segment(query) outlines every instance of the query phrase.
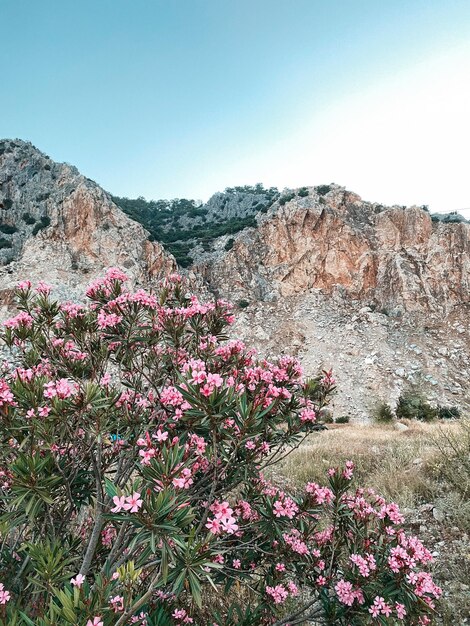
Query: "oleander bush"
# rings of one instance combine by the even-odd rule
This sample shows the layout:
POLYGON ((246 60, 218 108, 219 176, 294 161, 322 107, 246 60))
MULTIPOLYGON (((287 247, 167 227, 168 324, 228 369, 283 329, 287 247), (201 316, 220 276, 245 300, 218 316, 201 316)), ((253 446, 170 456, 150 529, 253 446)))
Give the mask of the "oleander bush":
POLYGON ((353 463, 329 469, 325 487, 311 481, 291 494, 270 483, 262 473, 284 459, 316 426, 316 419, 336 385, 330 371, 305 381, 298 361, 285 355, 274 361, 259 359, 238 340, 228 341, 224 333, 233 319, 230 306, 224 301, 201 303, 175 274, 166 279, 156 293, 126 291, 124 273, 114 268, 87 289, 88 305, 53 301, 48 285, 40 283, 34 290, 28 280, 18 285, 18 314, 4 323, 3 340, 10 351, 0 382, 0 624, 4 626, 119 626, 130 624, 169 626, 242 626, 300 624, 310 620, 327 624, 429 624, 440 591, 424 568, 432 556, 417 538, 403 532, 403 518, 396 504, 387 502, 372 491, 352 487, 353 463))

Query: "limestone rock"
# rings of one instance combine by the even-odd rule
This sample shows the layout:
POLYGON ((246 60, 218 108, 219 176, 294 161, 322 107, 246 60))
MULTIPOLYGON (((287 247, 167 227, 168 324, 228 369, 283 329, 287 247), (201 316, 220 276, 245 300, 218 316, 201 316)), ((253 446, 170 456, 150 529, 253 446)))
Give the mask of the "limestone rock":
POLYGON ((80 174, 77 169, 67 164, 54 162, 29 143, 18 140, 0 140, 0 250, 0 305, 10 305, 12 289, 19 280, 27 278, 33 281, 44 280, 57 286, 62 297, 74 297, 79 295, 87 284, 107 267, 118 266, 126 271, 135 285, 148 285, 151 281, 176 267, 173 258, 157 243, 148 241, 148 234, 143 227, 130 219, 112 202, 109 195, 95 183, 80 174))

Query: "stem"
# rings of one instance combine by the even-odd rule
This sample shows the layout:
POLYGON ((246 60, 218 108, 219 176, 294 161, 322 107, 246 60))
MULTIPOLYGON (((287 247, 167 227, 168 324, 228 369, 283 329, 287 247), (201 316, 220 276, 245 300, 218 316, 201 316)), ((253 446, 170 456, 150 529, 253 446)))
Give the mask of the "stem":
POLYGON ((79 573, 85 577, 89 569, 99 540, 100 534, 103 524, 103 510, 104 506, 103 497, 103 492, 101 472, 101 441, 99 436, 98 440, 97 455, 96 460, 92 454, 93 467, 95 475, 96 489, 97 493, 95 511, 95 521, 84 558, 79 573))

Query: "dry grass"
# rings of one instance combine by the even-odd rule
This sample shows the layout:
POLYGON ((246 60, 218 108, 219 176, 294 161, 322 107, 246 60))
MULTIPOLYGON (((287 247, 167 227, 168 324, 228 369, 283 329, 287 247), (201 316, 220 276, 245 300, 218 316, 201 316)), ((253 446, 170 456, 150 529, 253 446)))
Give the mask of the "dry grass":
POLYGON ((442 428, 447 433, 454 433, 458 427, 455 423, 444 424, 413 422, 407 422, 408 430, 402 431, 396 429, 393 425, 361 424, 352 424, 341 426, 330 425, 328 430, 311 436, 296 450, 289 455, 276 470, 276 475, 281 476, 293 487, 303 486, 307 481, 326 482, 326 471, 329 467, 342 464, 350 458, 355 464, 356 484, 367 487, 371 487, 386 498, 396 501, 401 507, 410 508, 421 502, 430 500, 435 496, 439 487, 438 483, 433 477, 433 468, 438 461, 439 453, 435 441, 442 428))

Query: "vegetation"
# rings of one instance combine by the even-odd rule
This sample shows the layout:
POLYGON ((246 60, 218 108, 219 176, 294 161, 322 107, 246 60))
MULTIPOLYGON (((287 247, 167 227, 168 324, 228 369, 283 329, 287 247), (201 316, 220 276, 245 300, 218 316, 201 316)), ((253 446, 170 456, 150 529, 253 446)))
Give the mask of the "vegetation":
POLYGON ((237 301, 237 303, 238 307, 242 309, 247 308, 249 305, 250 304, 248 300, 244 299, 241 299, 237 301))
POLYGON ((321 196, 325 195, 331 191, 331 186, 329 185, 322 185, 315 187, 315 191, 321 196))
POLYGON ((375 420, 380 423, 389 423, 394 421, 395 416, 392 410, 388 404, 381 401, 376 407, 373 416, 375 420))
POLYGON ((36 223, 32 231, 32 234, 35 235, 42 230, 46 228, 50 225, 51 219, 47 216, 41 216, 40 221, 36 223))
POLYGON ((450 223, 469 223, 469 220, 465 219, 465 217, 455 211, 445 214, 431 214, 431 218, 433 222, 439 222, 447 224, 450 223))
POLYGON ((18 228, 14 225, 9 224, 5 223, 0 223, 0 232, 4 233, 5 234, 12 234, 18 231, 18 228))
POLYGON ((438 617, 432 622, 440 625, 463 624, 470 614, 470 598, 467 585, 470 578, 470 565, 468 561, 469 543, 462 541, 470 532, 470 423, 468 419, 457 422, 434 422, 406 421, 407 431, 400 432, 388 424, 356 424, 341 428, 330 427, 319 436, 311 436, 276 469, 276 475, 284 476, 286 489, 297 489, 307 481, 318 481, 331 464, 350 459, 354 462, 357 480, 366 488, 371 488, 413 513, 409 523, 416 524, 419 518, 420 528, 426 527, 426 540, 439 553, 432 568, 438 582, 445 590, 445 596, 438 605, 438 617), (433 514, 434 506, 445 513, 444 521, 437 521, 433 514))
POLYGON ((26 212, 22 214, 22 218, 25 223, 29 225, 35 224, 36 220, 35 219, 29 212, 26 212))
POLYGON ((284 355, 273 362, 259 359, 238 340, 225 341, 226 326, 233 321, 230 305, 223 301, 200 303, 176 274, 165 280, 156 294, 124 289, 125 275, 115 267, 88 288, 89 306, 54 302, 48 285, 22 282, 17 291, 19 313, 4 323, 3 339, 16 358, 0 380, 0 626, 95 626, 213 624, 224 626, 275 626, 313 621, 331 625, 393 624, 404 619, 406 624, 428 624, 440 591, 425 568, 432 557, 418 538, 406 533, 397 503, 388 503, 373 491, 351 488, 355 463, 337 458, 322 476, 325 486, 309 481, 288 493, 275 479, 275 471, 316 428, 316 418, 336 387, 331 372, 324 372, 310 380, 303 380, 298 360, 284 355))
POLYGON ((279 198, 279 203, 282 207, 283 206, 288 202, 292 200, 295 196, 296 195, 295 192, 289 192, 289 193, 282 195, 280 199, 279 198))
POLYGON ((8 249, 13 247, 13 245, 11 241, 3 237, 0 237, 0 249, 8 249))
POLYGON ((205 251, 209 251, 213 240, 221 236, 235 234, 245 228, 256 226, 255 214, 259 211, 266 212, 278 196, 278 190, 274 188, 265 189, 261 183, 254 186, 241 186, 226 189, 224 203, 228 202, 229 197, 233 196, 237 199, 241 200, 248 195, 264 197, 262 201, 254 199, 252 207, 253 213, 245 217, 234 217, 226 219, 216 216, 212 222, 207 220, 207 206, 196 206, 195 200, 180 199, 152 201, 147 201, 142 197, 132 199, 112 196, 112 200, 129 216, 143 225, 150 233, 150 239, 161 242, 175 257, 180 266, 187 267, 193 262, 191 253, 195 246, 201 244, 205 251))
POLYGON ((234 243, 234 239, 232 238, 231 238, 227 240, 224 246, 224 249, 227 251, 231 250, 233 247, 234 243))
POLYGON ((420 392, 414 389, 407 390, 399 397, 396 409, 396 415, 398 419, 415 419, 423 421, 430 421, 437 418, 439 414, 438 409, 430 405, 424 398, 420 392))

